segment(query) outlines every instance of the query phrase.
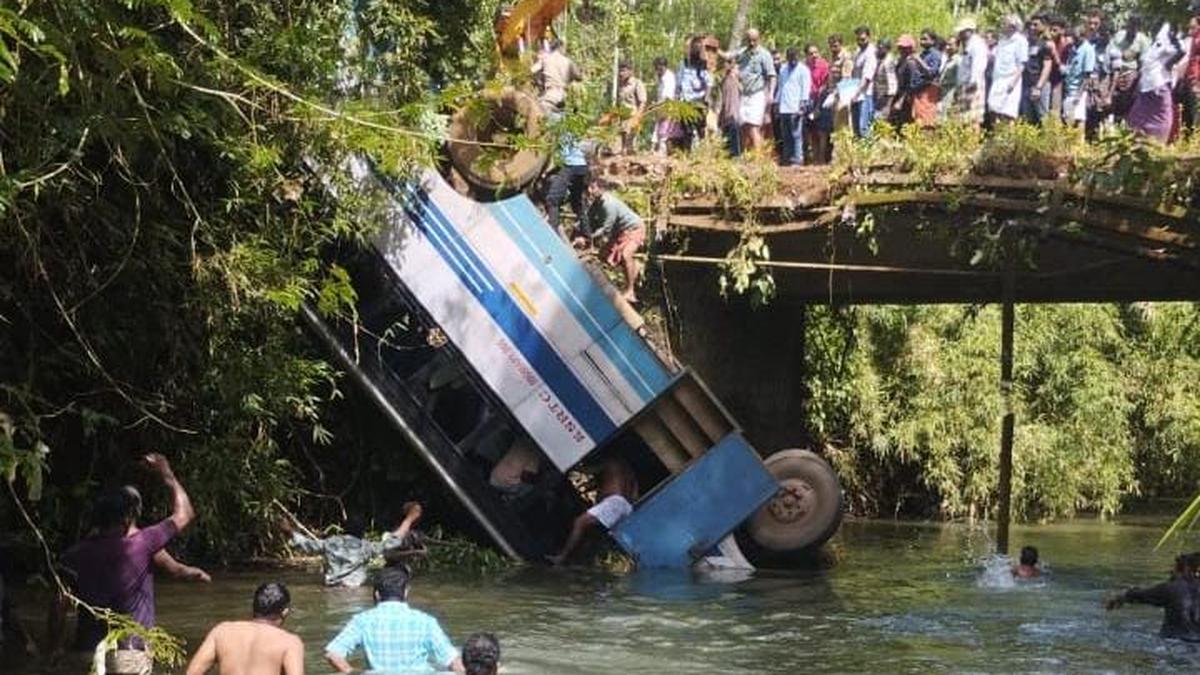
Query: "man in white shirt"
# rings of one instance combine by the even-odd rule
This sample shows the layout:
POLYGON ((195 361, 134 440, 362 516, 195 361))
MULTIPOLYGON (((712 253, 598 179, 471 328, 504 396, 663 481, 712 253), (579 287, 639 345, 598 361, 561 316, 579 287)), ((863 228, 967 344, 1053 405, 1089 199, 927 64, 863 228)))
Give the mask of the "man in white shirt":
POLYGON ((974 19, 964 17, 956 27, 963 55, 959 69, 959 109, 964 120, 978 127, 982 125, 986 106, 986 75, 989 58, 987 45, 983 37, 977 34, 977 25, 974 19))
POLYGON ((1023 21, 1013 13, 1004 17, 1001 30, 1002 37, 996 47, 993 68, 992 87, 987 100, 987 106, 997 120, 1012 121, 1019 116, 1022 93, 1022 81, 1025 65, 1029 57, 1029 44, 1023 32, 1023 21))
POLYGON ((1155 139, 1164 144, 1169 141, 1174 122, 1175 104, 1172 93, 1172 73, 1175 66, 1184 57, 1184 46, 1172 31, 1169 24, 1163 24, 1152 45, 1142 56, 1138 92, 1127 119, 1129 126, 1138 134, 1155 139))
MULTIPOLYGON (((659 56, 654 61, 654 66, 658 79, 658 83, 655 103, 660 105, 667 101, 677 99, 677 82, 675 73, 671 71, 666 58, 659 56)), ((678 122, 663 114, 656 125, 653 136, 653 147, 656 154, 665 156, 667 153, 669 141, 679 134, 675 133, 679 127, 678 122)))
POLYGON ((631 500, 636 500, 638 493, 637 480, 630 465, 621 459, 611 459, 606 462, 602 471, 598 502, 575 519, 570 534, 559 554, 546 557, 552 565, 561 565, 579 545, 589 530, 600 524, 608 532, 633 511, 631 500))
POLYGON ((876 46, 871 42, 871 30, 864 25, 855 29, 856 38, 859 49, 854 59, 852 77, 858 81, 858 88, 851 100, 851 110, 853 129, 856 136, 862 138, 868 137, 874 118, 874 92, 873 83, 878 67, 878 58, 876 46))
POLYGON ((784 152, 780 159, 782 164, 797 166, 803 164, 804 150, 804 119, 811 107, 812 75, 796 47, 788 47, 786 54, 786 60, 779 72, 776 101, 779 111, 784 152))

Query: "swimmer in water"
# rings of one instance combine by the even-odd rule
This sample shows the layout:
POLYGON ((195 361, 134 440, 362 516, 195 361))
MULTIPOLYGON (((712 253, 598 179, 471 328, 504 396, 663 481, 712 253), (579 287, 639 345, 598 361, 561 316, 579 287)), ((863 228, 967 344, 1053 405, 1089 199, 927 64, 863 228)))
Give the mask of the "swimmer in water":
POLYGON ((1019 563, 1012 571, 1014 578, 1019 579, 1035 579, 1041 576, 1042 572, 1039 566, 1039 553, 1037 548, 1032 546, 1026 546, 1021 549, 1019 563))
POLYGON ((1200 579, 1196 576, 1200 565, 1200 553, 1177 556, 1174 569, 1169 580, 1154 586, 1140 589, 1134 588, 1108 598, 1105 603, 1105 608, 1110 611, 1119 608, 1126 603, 1145 604, 1163 608, 1164 616, 1160 634, 1162 638, 1177 639, 1192 642, 1200 642, 1200 579))

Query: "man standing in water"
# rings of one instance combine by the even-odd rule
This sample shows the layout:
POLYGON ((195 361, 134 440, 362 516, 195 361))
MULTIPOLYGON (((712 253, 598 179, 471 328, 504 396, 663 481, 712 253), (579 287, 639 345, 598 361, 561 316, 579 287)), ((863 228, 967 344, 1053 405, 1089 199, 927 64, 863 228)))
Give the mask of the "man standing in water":
POLYGON ((253 618, 248 621, 230 621, 220 623, 211 630, 189 664, 186 675, 204 675, 216 664, 221 675, 302 675, 304 671, 304 647, 300 638, 281 628, 290 610, 290 594, 283 583, 264 583, 256 589, 253 601, 253 618))
MULTIPOLYGON (((155 569, 177 579, 207 583, 212 581, 211 577, 207 572, 200 568, 182 563, 176 560, 165 548, 155 554, 154 559, 155 569)), ((142 514, 142 500, 140 492, 133 485, 125 485, 120 489, 126 500, 126 518, 130 523, 126 536, 131 537, 141 530, 137 524, 142 514)))
POLYGON ((365 542, 365 526, 360 519, 352 518, 346 522, 343 534, 322 538, 311 537, 295 531, 290 521, 285 520, 280 524, 284 532, 292 535, 291 544, 309 555, 323 555, 324 585, 357 588, 367 581, 368 567, 372 560, 398 549, 419 547, 419 534, 412 529, 422 514, 422 507, 417 501, 404 504, 405 517, 395 531, 385 534, 380 542, 365 542))
MULTIPOLYGON (((195 514, 188 495, 175 476, 167 459, 159 453, 144 456, 144 462, 157 472, 172 494, 173 515, 155 525, 129 534, 134 523, 128 493, 121 489, 107 491, 98 499, 94 514, 98 533, 80 542, 63 556, 63 566, 74 575, 74 586, 81 600, 91 606, 129 615, 145 628, 155 627, 155 608, 153 567, 155 555, 192 522, 195 514)), ((105 624, 87 611, 79 611, 75 647, 79 651, 93 651, 107 633, 105 624)), ((143 654, 139 667, 149 670, 150 660, 140 639, 134 639, 118 647, 143 654)), ((62 596, 52 617, 52 632, 61 627, 67 602, 62 596)))
POLYGON ((638 492, 637 481, 630 466, 621 459, 611 459, 606 462, 601 474, 601 482, 598 502, 575 519, 567 540, 562 549, 557 555, 548 556, 547 560, 554 565, 562 565, 580 544, 588 531, 599 525, 610 531, 634 510, 630 500, 636 500, 638 492))
POLYGON ((1104 606, 1109 611, 1120 608, 1125 603, 1145 604, 1163 608, 1164 614, 1160 637, 1200 643, 1200 581, 1197 577, 1197 572, 1200 567, 1200 553, 1177 556, 1170 580, 1148 588, 1133 588, 1107 599, 1104 606))
POLYGON ((355 615, 326 647, 326 659, 338 673, 348 673, 354 670, 347 659, 359 648, 363 649, 369 669, 386 672, 428 671, 429 667, 463 673, 464 667, 451 642, 435 618, 423 612, 410 608, 407 602, 410 574, 404 565, 385 568, 377 573, 374 584, 376 607, 355 615))

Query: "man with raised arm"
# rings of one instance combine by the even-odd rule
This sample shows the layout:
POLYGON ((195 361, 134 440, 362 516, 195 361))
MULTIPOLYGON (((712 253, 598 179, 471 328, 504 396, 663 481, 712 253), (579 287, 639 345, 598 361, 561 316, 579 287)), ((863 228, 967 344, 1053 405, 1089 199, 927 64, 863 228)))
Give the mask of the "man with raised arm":
POLYGON ((549 42, 547 50, 540 54, 532 67, 532 73, 539 87, 540 94, 539 100, 547 110, 560 110, 564 108, 568 89, 571 84, 582 79, 582 74, 570 58, 564 54, 561 41, 556 38, 549 42))
POLYGON ((187 675, 205 675, 216 664, 221 675, 304 675, 304 647, 300 638, 281 627, 290 611, 290 594, 283 583, 264 583, 255 590, 253 601, 253 615, 251 620, 219 622, 208 634, 191 661, 186 671, 187 675))
MULTIPOLYGON (((96 525, 96 533, 81 541, 63 555, 62 564, 74 579, 74 588, 80 600, 92 607, 129 615, 145 628, 155 627, 155 609, 153 568, 155 555, 191 523, 195 515, 190 499, 163 455, 152 452, 142 460, 158 474, 172 495, 172 515, 157 524, 131 533, 134 518, 127 493, 121 488, 106 491, 98 498, 93 515, 96 525)), ((107 633, 106 625, 85 609, 80 608, 74 648, 83 651, 93 651, 107 633)), ((145 653, 145 643, 135 638, 117 645, 119 649, 145 653)), ((66 603, 61 601, 55 623, 60 626, 66 603)), ((150 659, 147 653, 144 658, 147 671, 150 659)))
MULTIPOLYGON (((211 576, 203 569, 180 562, 173 557, 165 548, 155 553, 154 562, 156 570, 174 578, 182 580, 208 583, 212 581, 211 576)), ((127 504, 127 519, 130 523, 126 536, 132 536, 141 530, 137 524, 142 514, 142 497, 137 488, 131 485, 126 485, 119 489, 124 493, 127 504)))
POLYGON ((326 586, 356 588, 367 582, 369 565, 376 559, 404 554, 416 554, 423 551, 423 535, 413 528, 424 512, 418 502, 408 502, 403 505, 404 517, 397 529, 387 533, 377 542, 366 540, 366 526, 361 518, 353 517, 345 522, 342 534, 321 538, 298 532, 289 520, 282 521, 280 525, 284 532, 291 535, 291 545, 310 555, 321 555, 323 559, 324 582, 326 586))

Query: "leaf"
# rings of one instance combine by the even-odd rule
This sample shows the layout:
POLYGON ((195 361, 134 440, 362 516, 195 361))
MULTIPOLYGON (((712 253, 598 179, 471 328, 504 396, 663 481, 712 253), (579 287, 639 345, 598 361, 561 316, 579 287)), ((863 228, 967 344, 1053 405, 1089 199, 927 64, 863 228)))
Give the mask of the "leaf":
POLYGON ((0 40, 0 80, 11 83, 15 80, 16 74, 19 67, 19 63, 3 40, 0 40))
POLYGON ((1172 524, 1159 540, 1155 547, 1156 551, 1162 547, 1170 538, 1174 536, 1182 530, 1191 528, 1200 516, 1200 494, 1197 494, 1188 506, 1172 524))
POLYGON ((43 491, 44 465, 44 457, 49 453, 49 449, 43 442, 38 442, 32 452, 28 453, 21 463, 22 475, 26 483, 28 498, 32 501, 39 501, 43 491))

